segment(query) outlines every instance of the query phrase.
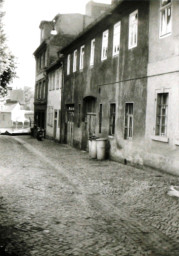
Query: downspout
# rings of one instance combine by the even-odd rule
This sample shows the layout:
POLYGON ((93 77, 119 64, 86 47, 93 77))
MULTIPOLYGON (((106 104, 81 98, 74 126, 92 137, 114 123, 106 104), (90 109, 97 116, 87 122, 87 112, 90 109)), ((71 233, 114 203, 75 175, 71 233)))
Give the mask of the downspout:
POLYGON ((61 63, 62 77, 61 83, 62 81, 61 88, 61 100, 60 105, 61 103, 60 110, 61 110, 60 113, 60 143, 63 143, 63 138, 62 140, 63 132, 62 134, 63 128, 62 130, 63 120, 62 115, 63 101, 64 84, 64 69, 63 60, 61 63))

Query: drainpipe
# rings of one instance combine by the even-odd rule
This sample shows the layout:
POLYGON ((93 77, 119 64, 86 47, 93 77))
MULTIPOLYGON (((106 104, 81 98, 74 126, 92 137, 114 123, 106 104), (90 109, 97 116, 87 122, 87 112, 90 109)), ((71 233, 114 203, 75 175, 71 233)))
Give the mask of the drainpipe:
POLYGON ((61 110, 60 113, 60 143, 62 143, 63 142, 62 137, 62 123, 63 119, 62 118, 62 114, 63 100, 64 85, 64 69, 63 60, 61 63, 62 77, 61 92, 61 100, 60 105, 61 103, 60 110, 61 110))

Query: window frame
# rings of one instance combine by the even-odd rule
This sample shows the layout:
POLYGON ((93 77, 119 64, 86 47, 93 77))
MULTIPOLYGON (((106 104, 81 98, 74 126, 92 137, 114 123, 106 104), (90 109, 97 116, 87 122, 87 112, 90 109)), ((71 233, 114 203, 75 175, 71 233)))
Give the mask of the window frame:
POLYGON ((134 122, 134 103, 132 102, 126 102, 125 105, 124 121, 124 139, 127 140, 132 140, 133 138, 134 122), (132 114, 128 113, 130 112, 126 110, 127 106, 129 106, 132 105, 132 114), (130 120, 132 120, 132 125, 130 128, 130 120), (130 136, 130 130, 131 128, 131 132, 132 136, 130 136), (125 124, 127 123, 127 125, 125 124), (127 129, 127 133, 126 131, 127 129), (127 119, 127 122, 126 121, 127 119))
POLYGON ((108 45, 109 41, 108 43, 109 39, 109 29, 105 30, 102 34, 102 39, 101 54, 101 61, 103 61, 107 59, 108 55, 108 45), (106 34, 106 38, 105 40, 105 36, 106 34), (105 49, 105 53, 104 55, 104 51, 105 49))
MULTIPOLYGON (((169 105, 169 92, 167 91, 160 91, 156 92, 156 97, 155 116, 155 136, 163 137, 167 137, 168 127, 168 121, 169 105), (162 111, 164 108, 159 108, 159 95, 164 96, 165 93, 167 96, 166 100, 166 104, 161 104, 165 106, 165 110, 166 110, 165 115, 162 115, 162 111), (165 125, 162 125, 162 117, 165 117, 164 122, 165 120, 165 125), (165 126, 165 131, 163 134, 162 131, 162 126, 165 126), (158 128, 156 127, 159 126, 158 128), (158 118, 158 122, 157 120, 158 118), (158 123, 159 121, 159 125, 158 123)), ((164 101, 162 100, 161 100, 162 102, 164 101)), ((161 99, 163 99, 162 97, 161 99)))
POLYGON ((80 48, 80 58, 79 69, 82 70, 84 69, 84 63, 85 49, 85 45, 82 45, 80 48))
POLYGON ((113 51, 112 53, 113 57, 118 56, 120 51, 120 41, 121 27, 121 21, 118 21, 118 22, 114 24, 113 29, 113 51), (115 44, 116 46, 115 42, 118 35, 118 48, 119 48, 115 53, 115 44), (119 26, 119 31, 116 31, 118 26, 119 26))
POLYGON ((71 54, 68 54, 67 57, 67 75, 70 75, 70 70, 71 58, 71 54))
POLYGON ((73 55, 73 73, 77 72, 77 57, 78 51, 76 50, 78 49, 74 50, 73 55))
POLYGON ((116 114, 116 103, 110 103, 110 109, 109 124, 109 134, 110 136, 114 136, 115 134, 115 128, 116 114), (114 106, 114 110, 113 108, 114 106))
POLYGON ((159 18, 160 16, 159 25, 159 38, 161 39, 171 35, 172 33, 172 11, 173 13, 172 6, 172 0, 170 0, 170 2, 165 5, 162 5, 162 0, 160 0, 160 13, 159 18), (171 21, 170 26, 170 30, 171 31, 167 32, 167 19, 168 10, 170 7, 170 17, 171 15, 170 19, 171 21), (165 17, 166 29, 165 27, 166 31, 166 32, 163 32, 162 29, 163 20, 162 19, 162 14, 163 10, 165 13, 165 17))
POLYGON ((138 9, 136 10, 129 15, 129 27, 128 42, 128 49, 132 49, 136 47, 137 47, 138 41, 138 26, 139 14, 138 9), (135 16, 137 13, 137 21, 132 23, 132 16, 135 16), (135 33, 136 35, 136 43, 134 39, 135 37, 135 33), (133 38, 132 40, 132 44, 131 41, 131 37, 133 38), (135 29, 135 24, 136 26, 136 32, 135 29))
POLYGON ((103 111, 103 104, 99 104, 99 133, 102 133, 102 121, 103 113, 102 115, 103 111))
POLYGON ((95 51, 95 38, 91 40, 91 44, 90 55, 90 65, 91 67, 94 66, 95 51))

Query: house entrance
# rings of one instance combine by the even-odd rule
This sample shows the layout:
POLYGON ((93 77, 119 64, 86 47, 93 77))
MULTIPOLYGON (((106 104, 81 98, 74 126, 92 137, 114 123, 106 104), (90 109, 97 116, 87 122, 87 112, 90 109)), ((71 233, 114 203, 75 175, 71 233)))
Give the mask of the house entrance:
POLYGON ((55 109, 54 114, 54 139, 57 139, 57 112, 55 109))
POLYGON ((66 136, 67 140, 67 144, 72 145, 73 145, 73 141, 74 125, 74 105, 68 105, 67 108, 67 129, 66 134, 67 132, 66 136))
POLYGON ((85 130, 83 134, 83 148, 88 151, 88 140, 90 136, 95 135, 96 123, 96 98, 91 96, 89 96, 84 99, 84 106, 85 124, 85 130))

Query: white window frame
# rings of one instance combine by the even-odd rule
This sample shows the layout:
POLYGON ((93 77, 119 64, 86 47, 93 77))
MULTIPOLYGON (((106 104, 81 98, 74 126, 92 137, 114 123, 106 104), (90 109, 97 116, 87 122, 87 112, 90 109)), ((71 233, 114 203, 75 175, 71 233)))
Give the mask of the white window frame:
POLYGON ((95 39, 92 39, 91 41, 91 45, 90 58, 90 66, 93 66, 94 64, 95 50, 95 39))
POLYGON ((76 72, 77 70, 77 50, 78 49, 74 50, 73 55, 73 72, 76 72))
POLYGON ((101 55, 101 59, 102 61, 107 59, 108 51, 108 44, 109 30, 105 30, 102 35, 102 42, 101 55))
POLYGON ((124 139, 127 140, 132 140, 133 136, 134 119, 134 103, 132 102, 126 102, 125 105, 124 123, 124 139), (132 106, 132 114, 130 113, 128 112, 130 111, 126 110, 128 104, 128 107, 130 103, 132 106), (130 122, 132 119, 132 124, 130 127, 130 122), (126 131, 127 129, 127 133, 126 131))
POLYGON ((169 94, 168 90, 167 92, 163 91, 165 92, 157 92, 156 97, 156 112, 155 119, 156 117, 155 124, 155 135, 158 136, 163 137, 167 137, 168 125, 168 110, 169 98, 169 94), (164 96, 164 94, 167 94, 167 100, 166 104, 162 104, 164 105, 160 107, 160 113, 158 113, 158 105, 159 105, 158 103, 159 95, 164 96), (159 124, 158 133, 157 131, 157 116, 159 119, 159 124), (162 119, 163 115, 165 119, 165 123, 166 124, 162 125, 162 119), (166 127, 165 128, 165 132, 163 134, 162 131, 162 126, 166 127), (165 109, 165 115, 162 114, 162 110, 165 109))
POLYGON ((82 70, 83 70, 84 66, 84 61, 85 49, 85 45, 84 45, 80 47, 80 60, 79 69, 82 70))
POLYGON ((120 21, 118 22, 115 24, 114 23, 113 32, 113 56, 117 56, 119 54, 120 48, 120 35, 121 27, 121 23, 120 21))
POLYGON ((128 48, 131 49, 135 47, 137 47, 138 39, 138 10, 136 10, 130 14, 129 17, 129 29, 128 44, 128 48), (137 20, 136 18, 137 15, 137 20))
POLYGON ((71 60, 71 56, 72 55, 68 54, 67 59, 67 75, 71 74, 70 73, 70 66, 71 60))
POLYGON ((164 4, 162 3, 166 0, 161 0, 160 5, 160 26, 159 37, 162 38, 163 38, 167 36, 171 35, 172 31, 172 0, 168 3, 164 4), (168 13, 170 13, 170 22, 167 24, 168 13), (163 15, 164 13, 164 17, 163 15))

